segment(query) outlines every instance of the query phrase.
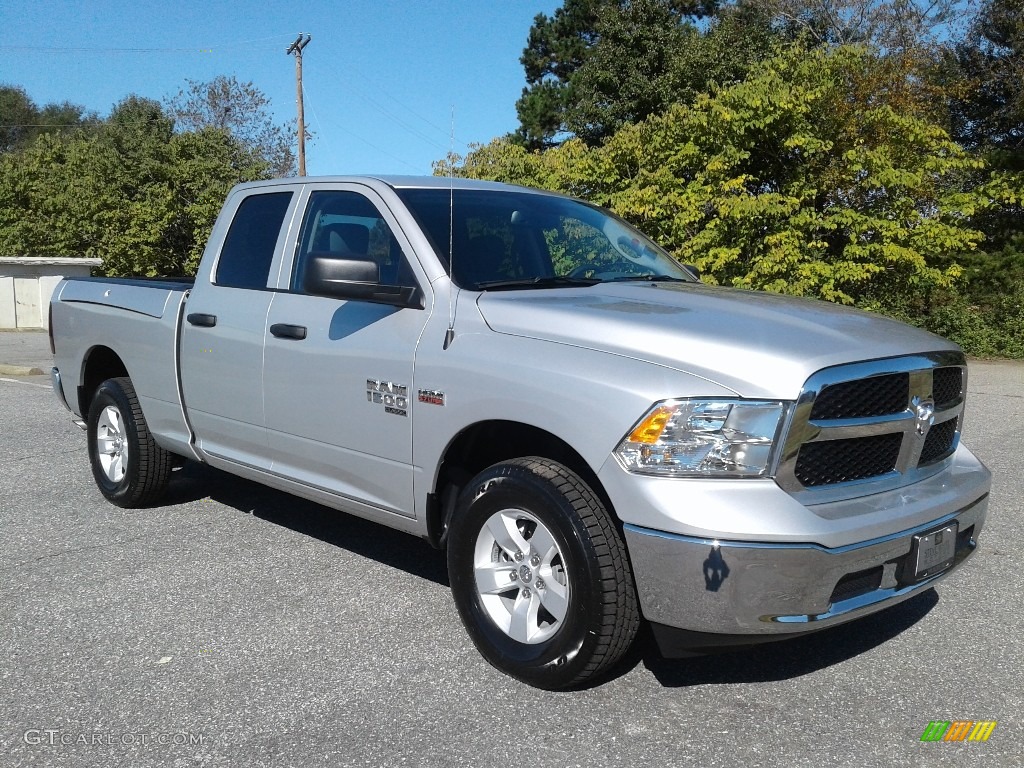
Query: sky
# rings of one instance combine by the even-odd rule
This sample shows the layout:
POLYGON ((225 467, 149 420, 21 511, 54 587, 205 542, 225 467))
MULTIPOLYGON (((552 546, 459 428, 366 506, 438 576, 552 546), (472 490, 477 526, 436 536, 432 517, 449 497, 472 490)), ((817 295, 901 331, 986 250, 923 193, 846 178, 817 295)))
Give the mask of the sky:
POLYGON ((315 137, 305 145, 309 175, 362 173, 431 174, 432 163, 453 150, 464 155, 469 144, 487 142, 518 127, 514 104, 526 83, 519 59, 535 14, 552 14, 562 0, 281 0, 253 4, 215 0, 95 0, 56 2, 45 0, 0 0, 0 84, 21 86, 38 106, 66 100, 106 116, 113 105, 131 93, 163 101, 188 85, 187 80, 208 81, 221 74, 252 83, 269 98, 276 122, 296 125, 295 59, 285 51, 301 32, 313 36, 303 55, 305 121, 315 137))

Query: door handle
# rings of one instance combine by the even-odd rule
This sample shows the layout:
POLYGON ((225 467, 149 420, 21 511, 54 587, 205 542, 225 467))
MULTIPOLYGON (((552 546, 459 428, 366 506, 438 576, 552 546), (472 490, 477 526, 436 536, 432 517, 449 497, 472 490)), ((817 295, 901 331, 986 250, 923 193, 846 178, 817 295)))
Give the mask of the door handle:
POLYGON ((273 324, 270 328, 271 334, 278 338, 287 338, 299 340, 304 340, 307 335, 307 327, 288 324, 273 324))
POLYGON ((192 313, 187 316, 187 320, 192 326, 207 327, 215 327, 217 319, 215 315, 198 313, 192 313))

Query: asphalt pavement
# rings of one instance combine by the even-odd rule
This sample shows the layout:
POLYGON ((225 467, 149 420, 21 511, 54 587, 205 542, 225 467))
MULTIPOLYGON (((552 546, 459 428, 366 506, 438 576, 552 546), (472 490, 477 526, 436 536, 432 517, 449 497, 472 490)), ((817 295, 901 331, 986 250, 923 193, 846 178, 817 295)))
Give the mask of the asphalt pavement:
POLYGON ((47 332, 43 330, 21 331, 0 330, 0 376, 9 375, 22 376, 48 374, 52 364, 52 355, 49 348, 49 338, 47 332))
MULTIPOLYGON (((878 615, 805 638, 728 655, 666 662, 645 637, 608 680, 579 692, 539 692, 499 674, 475 652, 450 599, 443 555, 416 539, 194 464, 176 472, 167 501, 149 510, 121 510, 102 499, 91 479, 84 436, 57 402, 45 376, 0 376, 0 713, 1 766, 628 766, 1024 766, 1024 556, 1024 474, 1020 470, 1024 430, 1024 364, 971 362, 965 440, 995 473, 989 515, 978 554, 934 590, 878 615), (921 742, 922 732, 934 720, 997 721, 988 742, 921 742)), ((46 334, 0 334, 0 362, 49 369, 46 334)))

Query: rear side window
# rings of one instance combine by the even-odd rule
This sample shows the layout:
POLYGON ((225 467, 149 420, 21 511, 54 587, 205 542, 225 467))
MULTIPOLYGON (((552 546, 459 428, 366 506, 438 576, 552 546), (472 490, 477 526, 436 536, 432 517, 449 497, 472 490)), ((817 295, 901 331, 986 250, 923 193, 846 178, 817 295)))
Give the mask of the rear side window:
POLYGON ((292 196, 292 192, 251 195, 244 199, 235 214, 219 258, 214 282, 220 286, 240 288, 266 288, 276 243, 292 196))

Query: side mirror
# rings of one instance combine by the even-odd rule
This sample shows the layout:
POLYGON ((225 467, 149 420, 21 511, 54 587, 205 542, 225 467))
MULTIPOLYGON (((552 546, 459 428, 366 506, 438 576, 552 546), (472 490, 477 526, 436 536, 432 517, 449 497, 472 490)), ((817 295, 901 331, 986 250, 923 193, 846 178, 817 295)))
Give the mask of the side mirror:
POLYGON ((701 273, 698 267, 694 265, 688 264, 684 264, 681 266, 695 278, 695 279, 700 280, 701 273))
POLYGON ((371 259, 341 258, 331 253, 311 253, 308 257, 302 280, 302 289, 307 293, 314 295, 384 304, 406 308, 423 308, 422 295, 417 287, 380 284, 380 272, 378 264, 371 259))

